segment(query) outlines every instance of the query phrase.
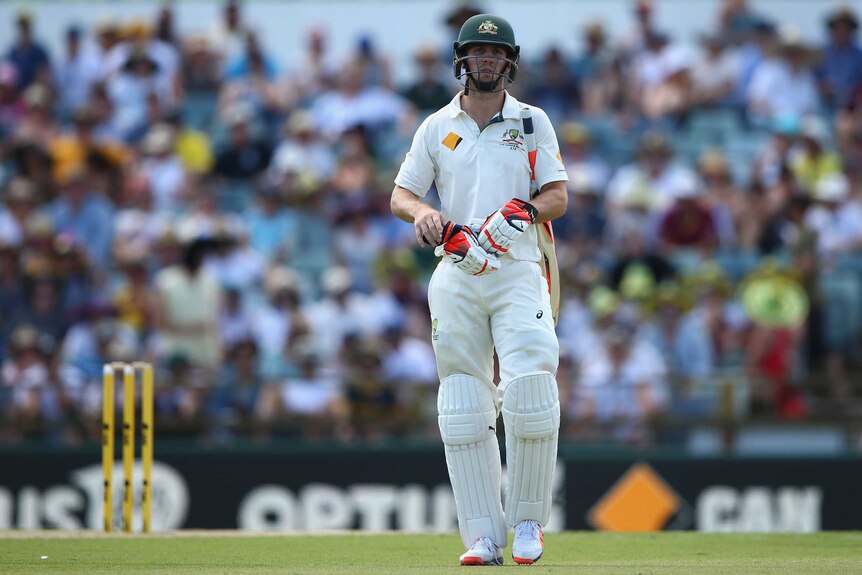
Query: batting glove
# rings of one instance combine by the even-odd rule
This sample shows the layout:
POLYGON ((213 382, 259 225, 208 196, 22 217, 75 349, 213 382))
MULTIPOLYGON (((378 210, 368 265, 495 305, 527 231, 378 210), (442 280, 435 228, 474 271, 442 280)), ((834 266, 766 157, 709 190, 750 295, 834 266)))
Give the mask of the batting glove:
POLYGON ((508 252, 509 248, 528 228, 534 221, 537 214, 536 208, 530 203, 514 198, 487 218, 481 227, 478 236, 480 246, 490 254, 500 254, 508 252))
POLYGON ((463 226, 449 221, 444 225, 441 242, 435 249, 435 256, 449 256, 456 267, 465 273, 476 276, 481 276, 499 269, 500 265, 499 261, 484 250, 479 244, 472 230, 467 226, 463 226))

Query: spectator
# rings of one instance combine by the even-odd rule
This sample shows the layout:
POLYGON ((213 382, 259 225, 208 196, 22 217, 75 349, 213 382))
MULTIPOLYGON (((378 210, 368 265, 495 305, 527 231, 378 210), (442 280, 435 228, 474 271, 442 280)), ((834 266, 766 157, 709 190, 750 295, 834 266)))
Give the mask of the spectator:
POLYGON ((594 149, 591 134, 585 125, 574 122, 567 122, 560 128, 560 138, 562 142, 562 156, 564 160, 566 169, 570 176, 573 172, 582 171, 587 174, 591 183, 597 192, 603 193, 610 177, 610 170, 605 160, 594 149))
POLYGON ((5 138, 10 136, 25 112, 25 104, 17 92, 18 74, 16 68, 11 63, 4 61, 0 61, 0 136, 5 138))
POLYGON ((554 231, 554 236, 571 243, 577 252, 588 254, 597 250, 604 235, 605 229, 605 217, 601 195, 601 187, 596 180, 594 173, 582 167, 567 168, 568 179, 567 186, 570 196, 566 215, 555 222, 554 231))
POLYGON ((810 67, 810 54, 797 30, 792 28, 785 28, 780 32, 777 56, 761 62, 757 67, 752 78, 747 97, 749 118, 757 124, 763 125, 771 118, 782 115, 801 117, 819 112, 820 101, 815 79, 810 67))
POLYGON ((293 81, 298 97, 299 104, 305 107, 322 94, 334 88, 336 84, 337 71, 327 52, 327 39, 323 30, 319 28, 311 28, 306 35, 306 52, 302 62, 297 65, 293 75, 293 81))
POLYGON ((185 91, 190 94, 207 94, 216 93, 221 86, 221 71, 219 67, 219 57, 212 48, 206 36, 193 36, 185 38, 183 43, 182 68, 182 85, 185 91))
POLYGON ((171 125, 161 123, 150 127, 141 143, 141 151, 143 155, 141 166, 141 174, 148 180, 150 189, 154 202, 154 209, 158 212, 174 214, 180 211, 181 199, 182 192, 187 182, 187 175, 181 161, 174 152, 176 135, 171 125))
POLYGON ((356 44, 355 51, 348 61, 346 67, 354 67, 359 70, 363 79, 363 86, 371 88, 377 87, 392 91, 393 87, 391 64, 387 58, 376 50, 373 39, 370 35, 365 34, 360 36, 356 44))
POLYGON ((120 283, 113 295, 113 304, 116 310, 117 318, 120 323, 134 331, 136 338, 136 347, 140 347, 152 333, 154 327, 152 314, 155 304, 150 275, 147 268, 147 252, 137 250, 123 254, 123 258, 118 258, 117 264, 120 269, 120 283))
POLYGON ((812 191, 812 197, 816 203, 805 213, 805 227, 816 234, 817 242, 817 250, 823 264, 828 265, 834 263, 842 254, 852 254, 862 249, 862 206, 858 199, 850 196, 850 183, 843 174, 836 174, 819 179, 812 191))
POLYGON ((155 23, 154 38, 159 41, 172 46, 177 47, 179 43, 179 39, 176 33, 175 27, 173 6, 169 4, 164 4, 159 8, 155 23))
POLYGON ((218 322, 222 307, 222 290, 213 277, 203 267, 204 258, 212 243, 202 239, 193 239, 184 246, 182 263, 162 270, 155 276, 156 298, 154 306, 154 321, 162 339, 162 357, 183 357, 192 366, 213 370, 217 368, 221 359, 221 349, 218 322))
POLYGON ((636 20, 636 25, 634 29, 624 33, 621 43, 621 48, 625 56, 629 59, 636 57, 646 48, 649 37, 655 34, 656 30, 654 21, 655 5, 653 0, 635 0, 633 3, 633 14, 636 20))
POLYGON ((295 372, 295 367, 291 362, 293 358, 288 356, 288 350, 292 349, 292 345, 309 336, 310 324, 302 308, 303 301, 300 282, 296 273, 285 267, 278 266, 268 269, 263 283, 266 300, 251 313, 251 328, 259 353, 263 373, 270 377, 284 377, 295 372))
MULTIPOLYGON (((714 262, 704 262, 684 276, 680 283, 681 288, 690 290, 693 308, 688 314, 694 322, 704 324, 712 351, 708 355, 714 359, 714 369, 734 373, 744 367, 746 349, 745 340, 749 326, 749 321, 738 299, 734 297, 734 287, 724 270, 714 262)), ((704 350, 705 358, 708 353, 704 350)))
POLYGON ((60 234, 53 240, 53 274, 58 282, 61 306, 65 310, 73 310, 81 308, 102 297, 97 285, 97 278, 88 260, 83 244, 76 242, 69 234, 60 234))
POLYGON ((226 146, 216 154, 214 169, 215 173, 228 178, 241 180, 253 178, 262 172, 269 164, 272 154, 272 148, 264 141, 260 140, 253 136, 251 126, 251 115, 245 108, 237 107, 228 111, 226 120, 229 130, 229 139, 226 146))
POLYGON ((756 413, 772 413, 781 418, 796 419, 804 416, 808 409, 800 389, 793 384, 794 373, 798 373, 801 348, 802 325, 808 313, 808 302, 802 287, 793 279, 778 271, 761 268, 744 279, 741 288, 742 300, 753 325, 746 343, 747 351, 747 369, 752 376, 759 378, 764 385, 753 384, 752 410, 756 413))
POLYGON ((26 107, 25 112, 12 135, 11 141, 21 146, 30 146, 41 150, 46 149, 50 143, 59 133, 59 127, 54 120, 52 111, 53 105, 51 93, 44 85, 34 84, 25 90, 23 98, 26 107))
POLYGON ((665 33, 654 31, 646 37, 646 49, 638 56, 633 65, 632 101, 635 102, 650 126, 660 126, 667 122, 675 123, 690 107, 691 92, 690 57, 686 50, 680 46, 671 44, 670 39, 665 33))
POLYGON ((116 75, 108 80, 107 89, 113 108, 112 126, 121 138, 129 142, 135 142, 143 136, 151 118, 150 107, 154 106, 161 111, 166 110, 174 103, 170 85, 164 77, 159 74, 159 65, 143 48, 134 48, 130 53, 116 75))
POLYGON ((842 108, 847 106, 855 90, 862 86, 862 50, 856 40, 856 34, 859 27, 859 22, 854 12, 849 7, 841 7, 829 16, 826 22, 829 35, 829 40, 823 51, 818 69, 819 86, 824 102, 834 108, 842 108))
POLYGON ((690 391, 692 384, 713 374, 716 368, 716 363, 707 316, 702 313, 691 313, 690 308, 691 302, 680 286, 672 282, 665 282, 658 286, 655 295, 655 309, 644 329, 644 338, 652 344, 661 355, 668 368, 670 377, 674 386, 674 395, 686 396, 690 391))
POLYGON ((112 242, 114 208, 108 200, 93 190, 90 170, 83 169, 71 173, 61 185, 59 197, 49 205, 47 211, 57 232, 70 234, 74 241, 84 246, 91 261, 100 266, 109 264, 112 242))
POLYGON ((291 433, 310 439, 318 439, 324 437, 339 437, 347 440, 352 434, 349 422, 349 410, 341 383, 330 370, 326 369, 318 356, 312 350, 304 350, 298 359, 299 372, 296 376, 286 378, 279 386, 281 405, 280 414, 291 433))
POLYGON ((650 285, 654 286, 672 279, 675 275, 675 270, 672 264, 660 253, 650 250, 644 241, 643 236, 635 231, 631 231, 623 236, 623 241, 619 255, 609 273, 609 286, 615 290, 619 289, 627 276, 631 275, 633 272, 645 274, 650 285))
POLYGON ((223 61, 228 61, 240 55, 244 46, 249 30, 247 26, 243 21, 239 0, 226 0, 223 5, 222 20, 210 30, 209 39, 210 44, 223 61))
POLYGON ((302 172, 309 173, 322 180, 329 180, 335 172, 336 157, 331 146, 322 140, 314 128, 312 118, 308 112, 303 110, 294 110, 285 125, 285 133, 284 138, 278 145, 274 152, 269 170, 271 179, 275 182, 280 182, 287 177, 293 177, 302 172))
POLYGON ((604 25, 599 21, 591 21, 583 27, 583 52, 573 60, 572 71, 574 79, 580 86, 582 112, 587 116, 601 116, 612 110, 619 110, 623 103, 623 80, 618 58, 608 43, 604 25))
MULTIPOLYGON (((733 101, 744 109, 748 100, 753 78, 760 65, 768 59, 775 50, 776 36, 775 25, 771 22, 760 18, 756 18, 742 27, 742 40, 736 54, 738 70, 739 75, 736 82, 736 87, 733 101)), ((747 115, 742 117, 747 120, 747 115)))
POLYGON ((329 361, 338 356, 345 338, 351 334, 359 334, 366 327, 362 325, 362 306, 366 303, 364 298, 353 290, 353 279, 348 269, 341 267, 332 267, 325 272, 322 279, 324 296, 321 300, 307 305, 304 310, 304 314, 308 320, 313 348, 322 360, 329 361))
POLYGON ((219 331, 225 349, 231 349, 239 342, 250 338, 252 334, 252 322, 250 314, 245 309, 242 296, 243 292, 235 286, 224 286, 224 303, 219 323, 219 331))
POLYGON ((729 164, 724 154, 717 150, 706 150, 698 160, 698 174, 704 184, 703 200, 713 216, 719 243, 723 247, 750 250, 755 246, 762 223, 753 209, 751 200, 734 183, 729 164))
POLYGON ((167 96, 173 99, 180 97, 180 54, 175 46, 161 40, 153 35, 153 30, 150 24, 144 20, 136 19, 131 21, 124 31, 122 40, 116 43, 105 53, 102 73, 104 78, 108 80, 121 73, 124 68, 133 56, 143 55, 154 63, 154 75, 157 83, 167 96))
POLYGON ((334 246, 336 259, 349 270, 353 279, 355 288, 364 293, 372 292, 373 286, 372 275, 374 263, 388 245, 388 239, 380 225, 371 218, 372 205, 370 201, 360 198, 348 200, 348 204, 341 212, 340 219, 335 229, 334 246))
POLYGON ((367 340, 360 342, 348 357, 346 363, 349 370, 347 374, 345 394, 349 407, 351 424, 356 434, 363 439, 372 441, 399 434, 402 423, 402 409, 397 400, 397 393, 393 385, 383 378, 381 350, 374 344, 367 340))
POLYGON ((666 365, 654 347, 637 336, 631 326, 613 325, 604 330, 590 354, 590 361, 581 364, 579 416, 595 423, 617 441, 639 445, 648 445, 654 440, 651 425, 654 419, 665 411, 669 400, 666 365))
POLYGON ((55 342, 62 340, 69 326, 68 310, 63 308, 59 291, 60 287, 56 281, 47 275, 28 276, 24 283, 26 298, 23 306, 12 311, 10 318, 10 325, 14 328, 24 325, 32 326, 41 334, 46 334, 55 342))
POLYGON ((449 85, 440 81, 439 66, 439 60, 437 52, 431 44, 423 44, 417 50, 414 56, 414 60, 418 70, 417 79, 403 90, 401 95, 413 105, 423 117, 439 109, 451 100, 451 90, 449 85))
POLYGON ((841 170, 841 161, 839 155, 828 149, 827 144, 828 133, 825 125, 818 117, 809 117, 803 119, 799 136, 800 140, 800 148, 791 161, 791 168, 797 181, 802 188, 809 192, 814 189, 817 184, 821 179, 838 174, 841 170))
POLYGON ((244 38, 243 51, 232 59, 226 62, 223 74, 224 80, 233 81, 251 79, 258 81, 272 81, 276 79, 279 73, 276 63, 264 52, 257 34, 249 31, 244 38))
POLYGON ((674 195, 674 202, 668 211, 662 216, 659 226, 659 238, 665 251, 673 256, 675 250, 697 250, 701 256, 707 259, 718 246, 718 232, 712 211, 702 197, 702 183, 694 176, 677 180, 674 195))
POLYGON ((779 183, 783 173, 789 171, 794 153, 794 145, 800 131, 800 122, 797 116, 777 116, 770 121, 771 138, 760 152, 755 160, 753 167, 753 180, 759 185, 765 188, 771 187, 779 183))
POLYGON ((67 29, 65 37, 66 45, 66 52, 62 60, 56 63, 54 73, 54 82, 56 86, 61 87, 58 91, 60 113, 62 117, 68 118, 73 110, 85 105, 89 99, 92 86, 100 79, 101 69, 101 58, 95 48, 82 42, 82 29, 78 26, 72 26, 67 29))
POLYGON ((556 47, 551 47, 545 53, 530 83, 528 99, 547 112, 552 121, 559 122, 570 116, 580 108, 581 100, 580 87, 576 79, 572 75, 561 51, 556 47))
POLYGON ((282 188, 289 206, 295 211, 295 225, 288 231, 286 240, 287 248, 287 255, 283 262, 288 265, 309 282, 309 293, 314 297, 318 296, 321 277, 326 269, 332 265, 334 236, 326 209, 327 194, 324 190, 324 183, 311 174, 301 173, 282 188))
POLYGON ((692 100, 694 105, 700 107, 714 107, 728 105, 738 76, 738 72, 735 59, 726 50, 725 39, 715 34, 705 34, 701 38, 702 53, 691 66, 692 100))
POLYGON ((224 364, 220 371, 218 381, 208 401, 207 411, 215 420, 217 428, 213 431, 217 439, 229 439, 238 433, 254 431, 260 426, 262 415, 265 411, 263 404, 266 396, 267 383, 259 368, 258 359, 258 349, 253 339, 240 338, 229 347, 224 364))
POLYGON ((45 337, 33 325, 21 324, 11 335, 8 342, 8 358, 3 362, 0 374, 0 397, 6 396, 8 404, 4 406, 6 402, 0 401, 0 406, 5 407, 3 418, 13 422, 13 432, 26 438, 37 438, 46 436, 49 419, 57 416, 57 399, 51 386, 49 370, 44 355, 45 337))
POLYGON ((110 51, 122 41, 120 24, 118 20, 110 16, 103 16, 94 22, 94 32, 98 47, 102 77, 104 74, 105 70, 104 65, 104 58, 110 51))
POLYGON ((6 208, 0 211, 0 243, 7 246, 21 246, 23 240, 24 230, 28 219, 39 203, 38 191, 33 182, 25 178, 17 178, 12 180, 6 185, 3 196, 6 208))
POLYGON ((286 257, 288 248, 287 239, 284 231, 292 228, 295 224, 295 214, 285 206, 284 200, 278 189, 272 186, 263 185, 258 187, 254 204, 244 213, 243 220, 246 227, 249 231, 251 247, 267 260, 273 262, 282 260, 286 257))
POLYGON ((610 209, 609 217, 613 218, 627 197, 643 194, 650 198, 650 207, 654 212, 666 208, 672 201, 680 179, 691 177, 691 171, 688 167, 673 161, 673 151, 666 135, 658 132, 647 132, 641 138, 637 152, 637 162, 621 167, 614 175, 608 185, 607 199, 610 209))
POLYGON ((17 71, 17 91, 22 92, 33 83, 37 81, 46 85, 50 85, 50 77, 51 65, 48 51, 34 38, 32 29, 33 19, 31 12, 22 9, 16 15, 15 20, 17 28, 17 39, 6 55, 6 59, 14 65, 17 71))

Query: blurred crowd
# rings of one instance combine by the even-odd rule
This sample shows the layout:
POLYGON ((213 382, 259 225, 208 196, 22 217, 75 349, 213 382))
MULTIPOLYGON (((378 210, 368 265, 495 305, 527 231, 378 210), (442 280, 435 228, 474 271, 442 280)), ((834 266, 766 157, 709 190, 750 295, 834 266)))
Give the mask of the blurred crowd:
MULTIPOLYGON (((418 123, 457 93, 449 51, 424 44, 413 53, 414 80, 397 86, 391 57, 364 35, 343 62, 331 57, 325 29, 306 30, 304 58, 286 63, 269 50, 238 2, 228 1, 197 32, 179 36, 171 5, 156 6, 152 20, 101 19, 89 27, 69 25, 58 53, 45 49, 34 13, 18 12, 15 34, 0 51, 0 443, 36 439, 73 443, 99 438, 103 363, 144 360, 155 364, 157 434, 225 442, 241 437, 350 441, 435 436, 437 383, 425 286, 436 262, 431 250, 418 247, 411 227, 388 213, 392 181, 418 123)), ((758 13, 755 1, 725 0, 708 34, 674 39, 655 24, 662 2, 633 1, 629 32, 612 37, 601 20, 574 29, 573 42, 533 54, 525 40, 515 97, 545 109, 555 124, 569 178, 569 212, 555 224, 563 284, 560 383, 566 441, 684 442, 684 426, 692 422, 853 416, 862 393, 854 379, 862 358, 862 66, 857 14, 845 7, 826 14, 822 39, 808 44, 790 22, 775 22, 758 13)), ((450 36, 483 7, 460 2, 444 15, 450 36)))

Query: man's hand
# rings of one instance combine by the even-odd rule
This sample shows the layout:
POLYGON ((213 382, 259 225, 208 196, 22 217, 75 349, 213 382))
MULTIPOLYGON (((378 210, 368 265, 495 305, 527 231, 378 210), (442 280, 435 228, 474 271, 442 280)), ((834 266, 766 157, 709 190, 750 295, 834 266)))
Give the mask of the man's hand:
POLYGON ((512 199, 501 208, 488 217, 482 225, 478 233, 479 245, 490 254, 497 254, 506 253, 511 245, 520 237, 535 220, 538 211, 533 205, 520 199, 512 199))
POLYGON ((478 243, 471 229, 467 226, 463 226, 449 221, 444 226, 440 244, 435 250, 435 255, 439 256, 446 255, 450 257, 456 267, 462 271, 471 275, 480 276, 494 271, 500 268, 499 260, 488 254, 478 243))
POLYGON ((414 215, 414 230, 418 241, 420 245, 438 246, 441 242, 441 236, 443 231, 444 221, 440 212, 422 203, 421 211, 417 210, 418 213, 414 215))

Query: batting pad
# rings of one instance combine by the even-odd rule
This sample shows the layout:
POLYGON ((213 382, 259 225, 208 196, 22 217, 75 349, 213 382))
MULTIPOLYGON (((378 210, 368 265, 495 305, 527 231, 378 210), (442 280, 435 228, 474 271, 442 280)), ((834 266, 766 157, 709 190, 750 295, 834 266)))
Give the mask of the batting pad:
POLYGON ((459 523, 460 532, 465 548, 469 548, 477 538, 488 537, 502 548, 507 544, 507 531, 500 494, 501 490, 501 462, 498 441, 495 433, 497 413, 495 397, 490 387, 475 377, 461 374, 447 376, 441 383, 438 392, 438 422, 444 446, 449 475, 454 494, 459 523))
POLYGON ((556 379, 550 373, 540 373, 512 380, 504 391, 502 410, 505 427, 508 476, 506 495, 506 516, 510 527, 526 519, 536 520, 542 525, 546 525, 550 517, 552 480, 557 456, 560 416, 560 409, 556 379))

